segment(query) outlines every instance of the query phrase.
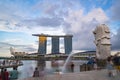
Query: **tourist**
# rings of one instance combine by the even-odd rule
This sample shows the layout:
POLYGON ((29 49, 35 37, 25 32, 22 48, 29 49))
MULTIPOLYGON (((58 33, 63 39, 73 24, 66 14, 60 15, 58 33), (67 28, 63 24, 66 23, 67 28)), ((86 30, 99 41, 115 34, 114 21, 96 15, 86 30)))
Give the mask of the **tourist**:
POLYGON ((5 76, 4 78, 5 74, 4 76, 4 68, 1 68, 1 74, 0 72, 1 80, 4 80, 5 76))
POLYGON ((97 60, 98 59, 94 58, 94 70, 98 70, 97 60))
POLYGON ((89 57, 89 58, 87 64, 88 70, 92 70, 94 66, 94 62, 95 64, 94 59, 95 58, 89 57))
POLYGON ((107 58, 107 66, 106 67, 108 71, 108 75, 109 77, 113 76, 113 72, 112 72, 114 68, 113 65, 112 56, 111 56, 107 58))
POLYGON ((2 66, 2 61, 0 61, 0 66, 2 66))
POLYGON ((39 71, 37 67, 36 66, 34 73, 33 72, 33 77, 39 77, 39 71))
POLYGON ((71 67, 71 71, 74 72, 74 63, 72 61, 71 67))
POLYGON ((113 57, 113 61, 115 68, 117 71, 118 74, 120 71, 120 56, 118 56, 119 53, 115 54, 113 57))
POLYGON ((4 72, 4 80, 9 80, 9 73, 5 67, 4 72))
POLYGON ((14 80, 18 79, 18 72, 16 67, 13 67, 13 69, 14 70, 10 71, 10 80, 14 80))
POLYGON ((2 65, 5 65, 5 60, 3 60, 2 65))
POLYGON ((2 77, 0 72, 0 80, 2 80, 2 77))

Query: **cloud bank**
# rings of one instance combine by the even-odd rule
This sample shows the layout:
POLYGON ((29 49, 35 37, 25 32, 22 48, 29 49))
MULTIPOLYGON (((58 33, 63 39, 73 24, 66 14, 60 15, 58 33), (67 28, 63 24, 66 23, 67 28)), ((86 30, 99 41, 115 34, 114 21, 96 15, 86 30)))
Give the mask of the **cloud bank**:
MULTIPOLYGON (((26 0, 25 2, 21 0, 15 0, 15 2, 10 2, 9 7, 8 4, 9 3, 3 4, 1 1, 0 6, 2 6, 0 9, 1 10, 0 15, 2 16, 0 19, 0 30, 2 31, 21 32, 25 32, 31 34, 35 33, 38 34, 42 33, 49 34, 57 34, 55 35, 62 34, 73 34, 73 49, 76 50, 95 50, 95 46, 93 42, 94 40, 94 36, 92 32, 98 24, 109 24, 110 21, 112 21, 111 19, 119 21, 119 15, 120 9, 119 11, 119 6, 118 2, 111 5, 111 1, 107 0, 100 0, 102 1, 95 0, 94 2, 90 0, 86 1, 82 1, 78 0, 74 1, 75 0, 61 0, 57 1, 51 0, 45 0, 37 2, 33 0, 32 4, 31 5, 31 0, 26 0), (108 10, 112 12, 112 14, 111 15, 107 14, 107 12, 108 10), (88 8, 86 4, 89 4, 91 3, 88 8), (107 6, 104 8, 100 6, 102 6, 107 6), (108 16, 113 16, 111 17, 108 16)), ((119 40, 119 34, 117 31, 117 34, 113 34, 112 38, 115 38, 111 40, 112 44, 113 44, 112 49, 115 49, 120 47, 117 43, 119 40)), ((32 49, 28 47, 27 49, 32 49)))

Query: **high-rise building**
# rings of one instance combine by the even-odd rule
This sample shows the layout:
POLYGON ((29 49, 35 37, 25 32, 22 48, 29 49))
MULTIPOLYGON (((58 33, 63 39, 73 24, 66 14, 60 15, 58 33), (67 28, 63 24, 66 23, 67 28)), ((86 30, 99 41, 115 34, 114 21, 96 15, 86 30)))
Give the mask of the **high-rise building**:
POLYGON ((52 46, 51 53, 55 54, 60 53, 59 50, 60 52, 59 45, 60 45, 59 42, 59 38, 62 37, 64 38, 64 44, 65 50, 65 54, 70 54, 72 50, 72 39, 73 35, 53 35, 39 34, 33 34, 33 36, 38 36, 39 37, 39 41, 38 52, 40 54, 46 54, 47 50, 46 47, 47 49, 47 37, 51 37, 52 39, 52 46))
POLYGON ((72 36, 68 36, 64 37, 64 42, 65 50, 65 54, 70 54, 72 50, 72 36))
POLYGON ((46 54, 46 50, 47 38, 46 36, 39 36, 39 46, 38 53, 42 54, 46 54))
POLYGON ((52 53, 54 54, 59 53, 59 37, 55 36, 56 37, 52 37, 52 53))

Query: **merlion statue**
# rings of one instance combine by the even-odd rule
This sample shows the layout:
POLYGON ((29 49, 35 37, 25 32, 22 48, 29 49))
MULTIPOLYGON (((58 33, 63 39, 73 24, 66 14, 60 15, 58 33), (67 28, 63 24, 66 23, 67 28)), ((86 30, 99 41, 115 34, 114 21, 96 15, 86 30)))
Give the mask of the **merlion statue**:
POLYGON ((95 39, 94 44, 95 42, 96 48, 96 57, 99 59, 105 59, 109 56, 110 56, 111 49, 110 36, 110 31, 108 27, 104 24, 100 24, 102 25, 98 25, 94 31, 93 31, 95 39))

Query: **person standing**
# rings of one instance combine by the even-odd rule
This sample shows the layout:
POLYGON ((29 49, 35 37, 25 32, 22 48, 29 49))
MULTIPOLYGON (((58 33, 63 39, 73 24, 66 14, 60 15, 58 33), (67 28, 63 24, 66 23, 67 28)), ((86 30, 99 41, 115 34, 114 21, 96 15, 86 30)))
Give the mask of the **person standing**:
POLYGON ((2 77, 0 73, 0 80, 2 80, 2 77))
POLYGON ((72 61, 71 67, 71 71, 74 72, 74 63, 72 61))
POLYGON ((9 73, 5 67, 4 72, 4 80, 9 80, 9 73))
POLYGON ((114 68, 113 65, 112 56, 111 56, 107 58, 107 66, 106 67, 108 71, 108 76, 111 77, 113 76, 113 72, 112 72, 114 68))
POLYGON ((16 67, 13 67, 13 69, 14 70, 10 71, 10 80, 14 80, 18 79, 18 72, 16 67))
POLYGON ((113 61, 115 68, 118 74, 120 71, 120 56, 118 56, 120 53, 119 52, 113 56, 113 61))
POLYGON ((98 70, 97 60, 98 59, 94 58, 94 70, 98 70))
POLYGON ((36 66, 34 73, 33 72, 33 77, 39 77, 40 75, 39 76, 39 71, 37 67, 36 66))
POLYGON ((4 68, 1 68, 1 74, 0 72, 1 78, 1 80, 4 80, 5 77, 4 72, 4 68))
POLYGON ((95 61, 94 63, 94 58, 93 57, 89 57, 89 59, 87 63, 88 71, 91 70, 93 70, 94 65, 95 61))

